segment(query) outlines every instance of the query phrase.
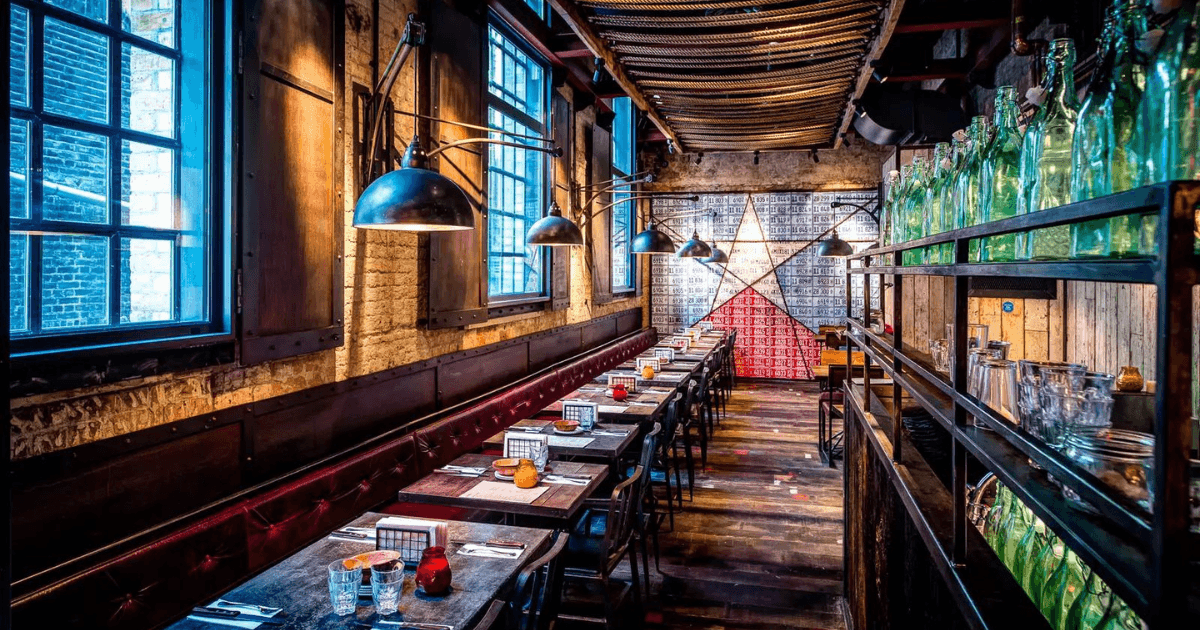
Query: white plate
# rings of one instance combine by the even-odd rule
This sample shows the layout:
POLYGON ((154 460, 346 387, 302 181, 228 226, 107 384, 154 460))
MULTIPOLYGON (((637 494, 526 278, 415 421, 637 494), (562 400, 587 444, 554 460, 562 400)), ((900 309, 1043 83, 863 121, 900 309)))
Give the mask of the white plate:
POLYGON ((509 476, 501 474, 499 471, 494 471, 494 475, 496 479, 503 481, 513 481, 515 476, 509 476))
POLYGON ((569 431, 562 431, 556 428, 552 429, 554 433, 560 435, 574 435, 586 432, 581 428, 577 427, 575 430, 569 431))

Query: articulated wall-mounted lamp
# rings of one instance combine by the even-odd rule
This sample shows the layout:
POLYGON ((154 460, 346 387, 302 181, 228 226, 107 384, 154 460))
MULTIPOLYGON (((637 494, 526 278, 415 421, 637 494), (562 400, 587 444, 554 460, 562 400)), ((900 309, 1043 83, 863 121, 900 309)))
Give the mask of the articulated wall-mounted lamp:
MULTIPOLYGON (((836 228, 859 212, 864 212, 879 224, 878 206, 874 212, 865 206, 847 202, 834 201, 830 204, 831 208, 837 208, 845 206, 850 206, 856 209, 844 217, 825 233, 830 233, 831 239, 819 241, 816 250, 816 255, 823 257, 847 257, 854 253, 852 246, 847 242, 839 238, 836 228)), ((824 233, 817 238, 824 237, 824 233)))
MULTIPOLYGON (((666 195, 658 195, 647 193, 622 198, 603 206, 589 214, 582 216, 577 223, 566 217, 556 202, 551 202, 547 215, 533 224, 527 234, 527 244, 537 246, 581 246, 585 244, 581 229, 595 216, 622 203, 646 199, 680 199, 697 200, 699 197, 690 197, 666 195)), ((577 186, 574 192, 581 193, 599 187, 581 206, 589 207, 602 195, 624 187, 633 186, 640 183, 653 181, 653 176, 647 172, 626 176, 618 177, 586 186, 577 186)), ((632 249, 637 252, 637 236, 632 249)))
MULTIPOLYGON (((368 185, 356 202, 353 225, 358 228, 409 231, 442 231, 469 230, 475 228, 472 202, 465 192, 449 178, 427 168, 427 160, 448 149, 469 144, 495 144, 517 147, 562 156, 562 149, 553 146, 553 140, 521 135, 500 130, 412 113, 416 117, 546 144, 542 146, 493 138, 470 138, 447 143, 426 154, 416 133, 400 161, 400 168, 385 173, 368 185)), ((425 26, 410 13, 403 35, 371 96, 372 111, 366 170, 362 181, 369 181, 375 168, 384 114, 391 105, 390 94, 401 70, 415 49, 424 43, 425 26)), ((414 103, 419 103, 417 78, 414 72, 414 103)), ((385 168, 391 165, 391 155, 385 160, 385 168)))

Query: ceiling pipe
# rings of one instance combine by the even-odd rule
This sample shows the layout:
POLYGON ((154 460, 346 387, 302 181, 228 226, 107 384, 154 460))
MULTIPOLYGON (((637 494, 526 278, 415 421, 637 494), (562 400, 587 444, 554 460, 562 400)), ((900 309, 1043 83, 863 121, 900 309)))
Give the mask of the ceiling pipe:
POLYGON ((1011 8, 1011 17, 1012 21, 1011 26, 1011 49, 1013 53, 1019 56, 1027 56, 1033 53, 1033 48, 1029 41, 1025 38, 1024 29, 1024 25, 1026 18, 1024 6, 1024 0, 1012 0, 1011 8))

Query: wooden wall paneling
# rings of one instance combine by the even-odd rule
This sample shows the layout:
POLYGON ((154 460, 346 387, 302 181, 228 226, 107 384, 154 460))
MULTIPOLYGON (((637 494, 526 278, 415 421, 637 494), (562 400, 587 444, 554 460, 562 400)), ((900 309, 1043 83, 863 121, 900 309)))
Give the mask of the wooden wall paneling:
POLYGON ((332 445, 334 450, 348 447, 391 429, 410 418, 426 415, 437 410, 437 370, 431 366, 426 368, 392 377, 385 375, 373 382, 346 388, 347 392, 341 396, 340 415, 332 445))
POLYGON ((636 331, 642 327, 642 317, 640 311, 633 310, 620 313, 616 318, 616 335, 623 335, 636 331))
POLYGON ((581 328, 581 349, 585 350, 590 349, 599 345, 607 339, 613 338, 617 333, 617 323, 615 319, 590 321, 581 328))
MULTIPOLYGON (((470 145, 462 148, 451 149, 439 155, 430 167, 456 182, 476 204, 475 230, 430 233, 429 237, 428 324, 430 328, 458 327, 487 321, 488 291, 486 269, 487 218, 485 149, 470 145)), ((427 45, 417 55, 429 55, 429 94, 433 116, 476 125, 483 125, 483 51, 486 16, 482 5, 470 14, 459 11, 444 1, 431 2, 427 45)), ((439 144, 481 135, 478 131, 454 125, 434 123, 432 132, 439 144)))
POLYGON ((1024 350, 1022 358, 1038 361, 1047 361, 1049 356, 1049 318, 1050 300, 1023 300, 1024 316, 1024 350))
POLYGON ((241 363, 249 364, 340 346, 343 339, 342 111, 343 53, 342 3, 329 0, 252 0, 246 4, 243 102, 243 170, 241 174, 240 251, 241 363))
POLYGON ((1065 343, 1064 308, 1066 301, 1067 283, 1060 280, 1057 287, 1057 299, 1049 302, 1048 309, 1048 326, 1049 330, 1048 357, 1049 361, 1064 361, 1065 357, 1064 353, 1065 343))
MULTIPOLYGON (((1131 312, 1132 301, 1131 294, 1134 287, 1125 283, 1118 285, 1117 318, 1117 334, 1114 341, 1116 345, 1117 355, 1116 365, 1129 365, 1132 357, 1132 349, 1130 343, 1132 318, 1127 315, 1121 317, 1122 313, 1127 314, 1131 312)), ((1087 320, 1082 318, 1082 312, 1076 322, 1075 334, 1081 337, 1086 334, 1087 320)), ((1091 361, 1092 357, 1080 353, 1079 358, 1083 360, 1091 361)))
POLYGON ((937 276, 929 276, 928 308, 928 336, 923 347, 919 348, 923 352, 928 352, 928 341, 943 338, 946 323, 945 298, 946 300, 945 285, 948 279, 937 276))
POLYGON ((530 370, 538 370, 580 351, 581 345, 581 327, 572 327, 553 334, 531 339, 529 343, 528 356, 530 370))
MULTIPOLYGON (((1142 308, 1140 312, 1140 318, 1143 324, 1142 335, 1143 360, 1140 370, 1146 380, 1156 380, 1157 349, 1158 341, 1157 312, 1157 287, 1153 285, 1145 285, 1143 289, 1143 297, 1142 308)), ((1116 374, 1121 366, 1114 366, 1112 373, 1116 374)))
POLYGON ((1005 302, 1012 302, 1012 312, 1005 312, 1002 307, 999 312, 1000 329, 1001 339, 1010 343, 1009 358, 1013 360, 1025 359, 1025 304, 1026 300, 1020 299, 1005 300, 1001 299, 1001 305, 1005 302))
POLYGON ((481 391, 486 391, 507 382, 511 382, 528 374, 528 348, 523 344, 500 348, 439 366, 437 375, 439 406, 444 407, 455 404, 472 397, 481 391))
POLYGON ((903 323, 901 345, 908 348, 916 348, 915 340, 916 318, 916 309, 915 305, 919 298, 920 294, 917 290, 917 280, 921 276, 905 276, 904 281, 904 299, 901 305, 901 314, 903 323))
POLYGON ((1095 337, 1094 354, 1095 365, 1101 370, 1111 363, 1111 353, 1113 349, 1113 337, 1109 333, 1108 321, 1111 321, 1116 312, 1112 299, 1115 294, 1116 286, 1112 283, 1097 283, 1096 287, 1095 310, 1095 317, 1093 323, 1096 329, 1095 337))

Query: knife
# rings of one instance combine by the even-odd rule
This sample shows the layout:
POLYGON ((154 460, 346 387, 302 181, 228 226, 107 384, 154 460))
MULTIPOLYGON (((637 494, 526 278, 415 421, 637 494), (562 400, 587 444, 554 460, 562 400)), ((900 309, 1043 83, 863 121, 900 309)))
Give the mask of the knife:
POLYGON ((241 611, 210 607, 193 607, 191 614, 192 616, 203 617, 218 619, 246 621, 259 623, 271 626, 280 626, 284 625, 284 621, 278 619, 248 614, 243 617, 241 611))

